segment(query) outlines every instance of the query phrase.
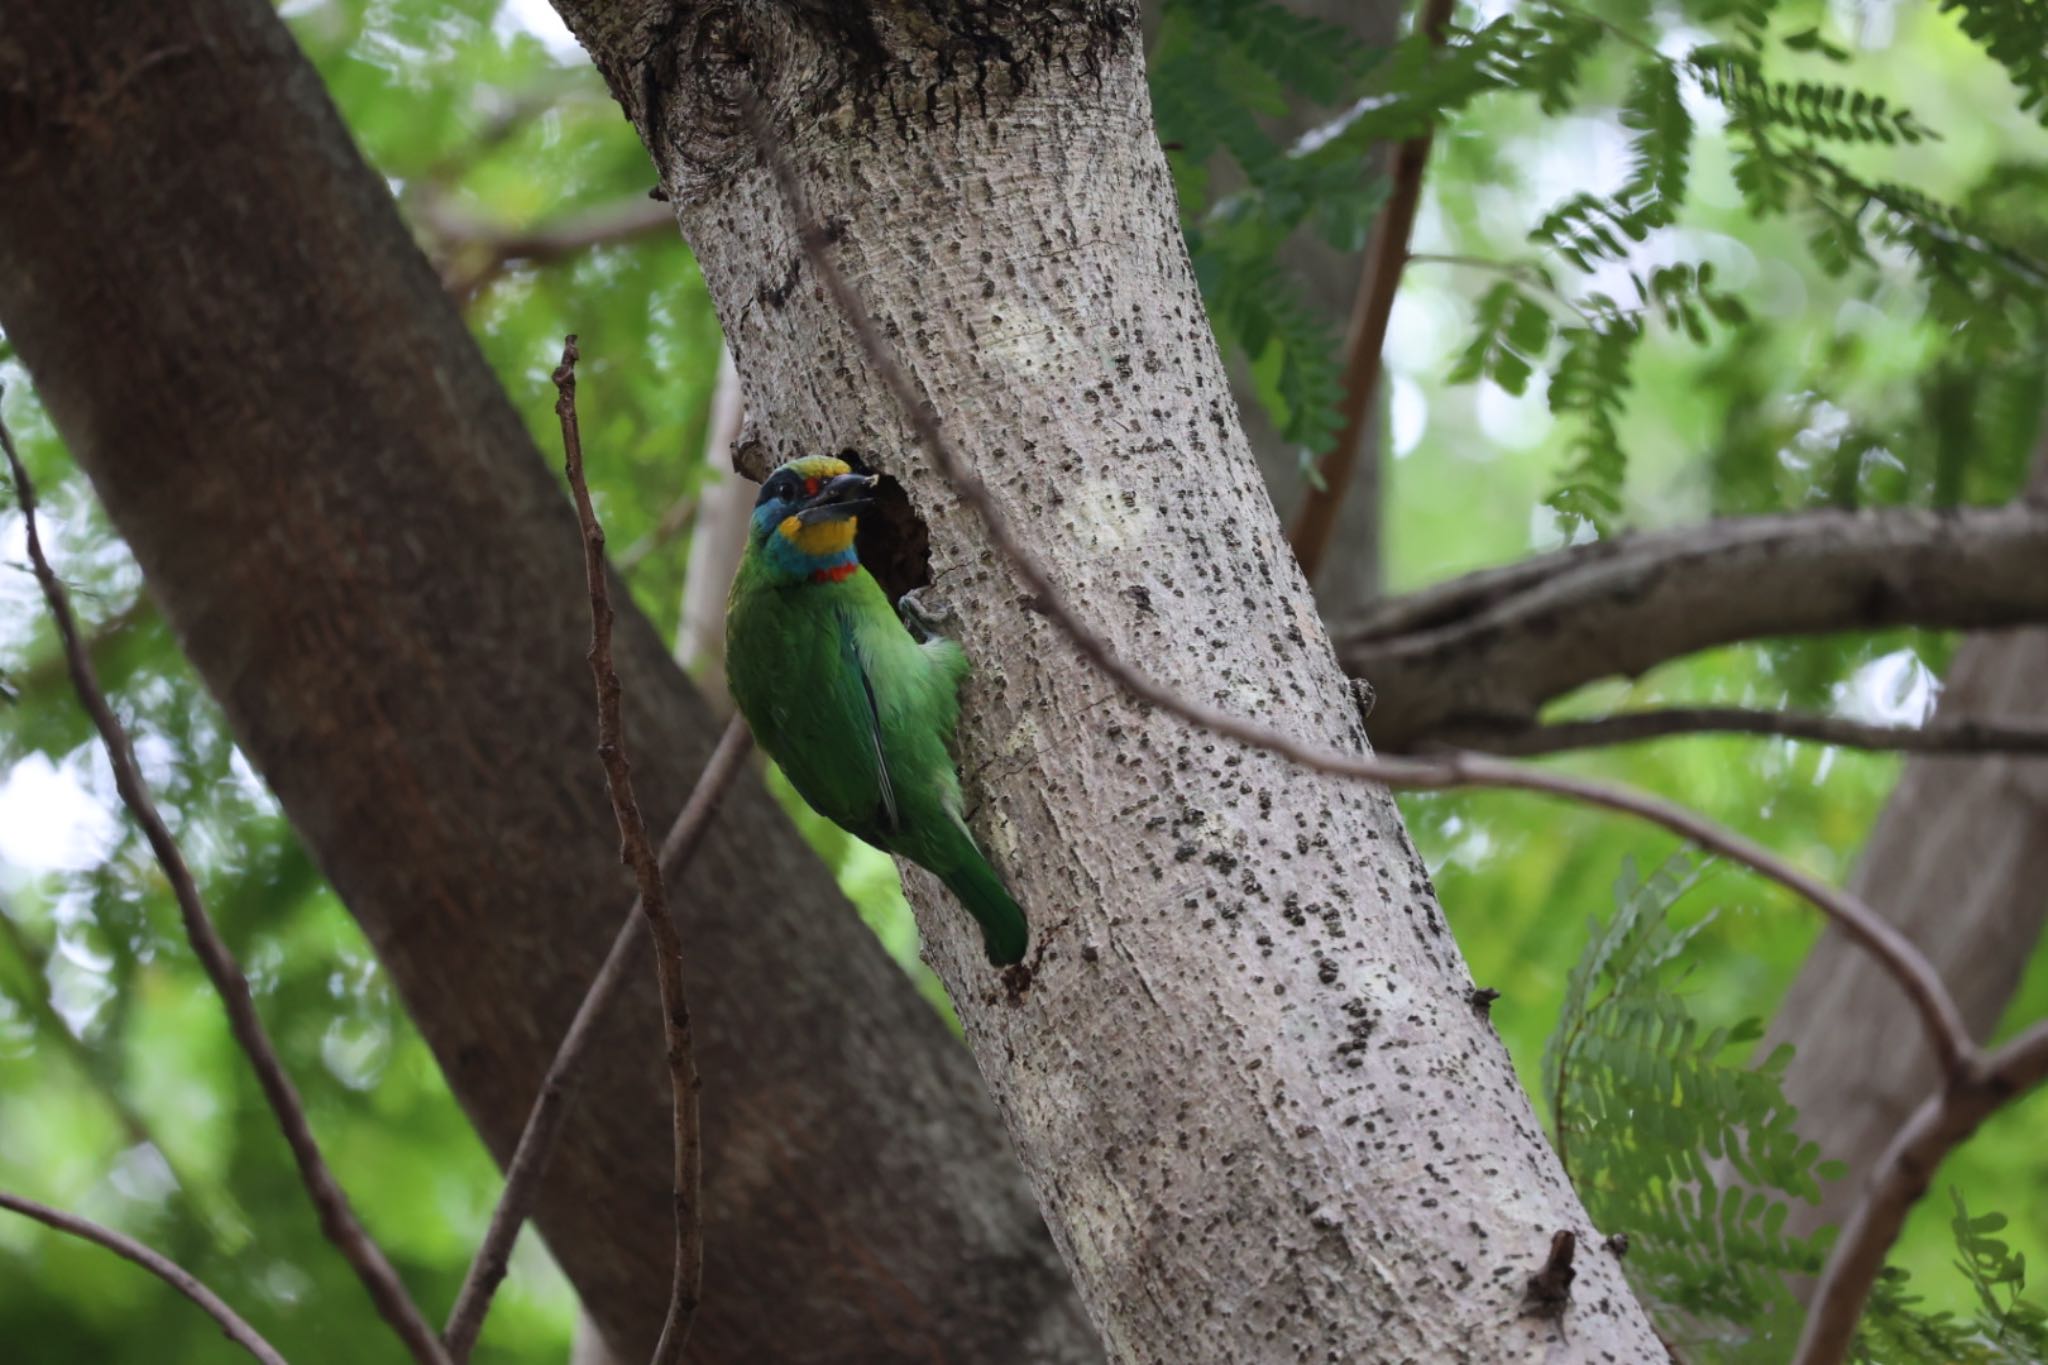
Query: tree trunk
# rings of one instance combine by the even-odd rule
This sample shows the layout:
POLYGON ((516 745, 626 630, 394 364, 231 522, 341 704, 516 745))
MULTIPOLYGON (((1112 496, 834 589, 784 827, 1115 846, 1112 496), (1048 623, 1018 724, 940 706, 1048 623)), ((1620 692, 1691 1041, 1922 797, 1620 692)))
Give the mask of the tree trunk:
POLYGON ((1031 915, 1037 952, 1028 986, 990 972, 969 918, 921 873, 906 874, 924 938, 1096 1324, 1119 1361, 1656 1360, 1660 1348, 1610 1255, 1587 1251, 1564 1324, 1520 1315, 1522 1291, 1561 1228, 1598 1245, 1483 1014, 1395 808, 1382 792, 1308 773, 1132 705, 1079 662, 994 559, 973 514, 940 482, 802 254, 797 227, 747 129, 742 92, 757 88, 839 264, 999 505, 1116 648, 1174 686, 1326 744, 1361 751, 1361 722, 1241 435, 1178 229, 1168 174, 1151 125, 1130 7, 1107 3, 719 5, 562 0, 562 9, 648 142, 720 309, 767 460, 852 447, 902 482, 930 531, 932 579, 976 665, 961 728, 972 826, 1031 915))
MULTIPOLYGON (((631 900, 594 747, 578 531, 559 489, 310 69, 266 0, 26 1, 10 5, 0 49, 0 320, 235 732, 374 945, 459 1099, 500 1161, 509 1154, 545 1064, 631 900)), ((704 1361, 861 1359, 1078 1360, 1097 1352, 966 1057, 860 923, 755 780, 740 781, 677 895, 704 1090, 707 1274, 691 1352, 704 1361)), ((597 1048, 539 1208, 541 1230, 603 1330, 626 1358, 645 1358, 666 1304, 671 1248, 668 1093, 651 973, 638 978, 597 1048)), ((616 645, 642 802, 665 829, 710 749, 718 724, 643 619, 623 606, 616 645)))
MULTIPOLYGON (((1977 1038, 1988 1038, 2012 999, 2048 914, 2048 759, 1974 755, 1966 759, 1916 758, 1910 761, 1872 831, 1851 888, 1907 934, 1937 967, 1977 1038)), ((1850 1166, 1849 1177, 1824 1186, 1819 1206, 1794 1205, 1792 1225, 1800 1231, 1844 1221, 1864 1179, 1907 1119, 1937 1085, 1938 1073, 1923 1030, 1894 981, 1863 951, 1831 929, 1817 942, 1785 998, 1762 1047, 1791 1043, 1796 1050, 1784 1086, 1800 1115, 1801 1133, 1850 1166)), ((2048 720, 2048 629, 1973 636, 1962 645, 1948 672, 1940 702, 1941 712, 2018 722, 2048 720)), ((2048 445, 2037 454, 2028 497, 2048 504, 2048 445)))

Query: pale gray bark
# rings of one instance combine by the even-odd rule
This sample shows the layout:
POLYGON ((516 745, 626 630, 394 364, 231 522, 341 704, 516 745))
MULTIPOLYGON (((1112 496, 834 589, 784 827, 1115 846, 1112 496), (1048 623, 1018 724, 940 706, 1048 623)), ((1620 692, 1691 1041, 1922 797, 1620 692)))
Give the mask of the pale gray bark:
MULTIPOLYGON (((1852 889, 1908 935, 1941 973, 1975 1036, 1987 1039, 2010 1001, 2048 918, 2048 759, 1990 756, 1961 761, 1911 760, 1874 828, 1852 880, 1852 889)), ((1824 1187, 1819 1206, 1794 1206, 1792 1226, 1803 1229, 1842 1223, 1884 1150, 1938 1083, 1933 1053, 1895 983, 1862 952, 1831 930, 1815 945, 1773 1021, 1764 1049, 1790 1042, 1796 1051, 1785 1077, 1785 1092, 1800 1111, 1802 1134, 1850 1167, 1849 1177, 1824 1187)), ((1962 645, 1947 674, 1938 707, 1943 714, 2048 720, 2048 629, 1972 637, 1962 645)), ((2037 458, 2029 496, 2048 507, 2048 447, 2037 458)))
POLYGON ((1997 508, 1810 512, 1717 521, 1676 531, 1624 536, 1480 572, 1386 602, 1345 630, 1338 650, 1346 670, 1372 683, 1377 697, 1368 728, 1381 748, 1407 749, 1426 739, 1457 741, 1461 724, 1487 729, 1531 723, 1545 703, 1597 678, 1639 675, 1658 664, 1707 647, 1743 640, 1909 624, 1937 628, 1990 628, 2048 622, 2048 508, 2019 503, 1997 508))
POLYGON ((646 137, 721 311, 768 461, 851 446, 902 481, 930 529, 934 593, 954 609, 977 673, 966 691, 962 738, 973 828, 1032 915, 1037 951, 1028 987, 990 972, 969 919, 922 873, 906 877, 925 940, 1091 1314, 1118 1361, 1655 1360, 1660 1348, 1611 1256, 1586 1251, 1565 1324, 1521 1316, 1520 1296, 1560 1228, 1598 1245, 1483 1014, 1397 811, 1383 793, 1299 770, 1130 705, 1081 664, 993 560, 976 520, 938 480, 803 257, 795 223, 747 133, 738 99, 757 82, 837 260, 1000 505, 1115 647, 1176 687, 1328 745, 1364 748, 1357 713, 1244 442, 1181 241, 1127 8, 1105 4, 636 6, 565 0, 561 5, 646 137))

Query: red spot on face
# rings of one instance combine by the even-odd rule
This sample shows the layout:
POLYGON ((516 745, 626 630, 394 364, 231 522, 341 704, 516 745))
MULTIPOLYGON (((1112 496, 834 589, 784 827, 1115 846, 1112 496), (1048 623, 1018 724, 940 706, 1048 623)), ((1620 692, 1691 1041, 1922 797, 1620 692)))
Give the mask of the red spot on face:
POLYGON ((817 478, 809 478, 805 480, 805 490, 807 495, 814 496, 817 494, 821 486, 821 481, 817 478))

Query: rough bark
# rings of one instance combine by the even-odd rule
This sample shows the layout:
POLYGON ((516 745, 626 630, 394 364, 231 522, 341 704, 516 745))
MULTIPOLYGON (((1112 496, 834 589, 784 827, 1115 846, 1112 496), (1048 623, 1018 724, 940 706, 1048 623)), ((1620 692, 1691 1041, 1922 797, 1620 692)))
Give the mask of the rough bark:
MULTIPOLYGON (((309 67, 265 0, 100 4, 23 0, 0 31, 0 320, 235 732, 372 942, 465 1109, 500 1160, 508 1155, 542 1070, 630 899, 595 757, 576 524, 560 491, 309 67)), ((675 898, 687 939, 704 1099, 707 1273, 692 1355, 703 1360, 839 1361, 856 1340, 863 1359, 1083 1360, 1095 1347, 966 1057, 877 946, 760 787, 743 779, 675 898)), ((624 1355, 644 1359, 666 1304, 671 1235, 668 1106, 651 972, 619 1006, 541 1200, 539 1226, 592 1313, 624 1355)), ((641 616, 626 615, 616 637, 642 799, 659 828, 671 820, 719 728, 641 616)))
POLYGON ((1395 808, 1382 792, 1305 773, 1130 705, 1078 662, 993 559, 972 515, 938 480, 806 262, 793 219, 746 128, 742 93, 756 87, 841 266, 1002 508, 1118 649, 1184 690, 1329 744, 1363 748, 1358 715, 1244 442, 1180 236, 1126 7, 1108 4, 623 6, 566 0, 560 6, 641 128, 720 308, 767 460, 852 447, 903 482, 930 532, 932 579, 976 665, 961 730, 973 827, 1033 917, 1037 948, 1028 984, 990 973, 969 919, 921 874, 906 875, 924 937, 1094 1320, 1119 1361, 1655 1359, 1659 1348, 1611 1257, 1587 1257, 1564 1325, 1519 1315, 1523 1289, 1561 1228, 1597 1245, 1483 1014, 1395 808))
MULTIPOLYGON (((1909 763, 1874 827, 1852 880, 1852 889, 1907 934, 1939 970, 1975 1036, 1987 1039, 2010 1002, 2048 916, 2048 759, 1990 756, 1959 762, 1918 758, 1909 763)), ((1761 1046, 1791 1043, 1796 1051, 1785 1077, 1785 1091, 1800 1112, 1802 1134, 1850 1167, 1849 1177, 1826 1186, 1817 1207, 1794 1206, 1792 1224, 1803 1229, 1841 1223, 1889 1144, 1935 1088, 1938 1073, 1926 1039, 1892 979, 1832 930, 1815 944, 1761 1046)), ((1943 714, 2048 721, 2048 629, 1975 636, 1964 643, 1949 669, 1938 706, 1943 714)), ((2037 457, 2029 497, 2048 508, 2048 447, 2037 457)))
POLYGON ((2006 507, 1943 511, 1812 512, 1712 522, 1678 531, 1620 537, 1470 575, 1384 603, 1345 634, 1338 650, 1346 670, 1371 682, 1377 696, 1368 727, 1377 745, 1398 751, 1428 740, 1457 741, 1461 724, 1489 731, 1533 722, 1543 704, 1600 677, 1638 675, 1657 664, 1708 647, 1746 639, 1910 625, 1940 628, 1994 628, 2048 622, 2048 507, 2019 503, 2006 507))

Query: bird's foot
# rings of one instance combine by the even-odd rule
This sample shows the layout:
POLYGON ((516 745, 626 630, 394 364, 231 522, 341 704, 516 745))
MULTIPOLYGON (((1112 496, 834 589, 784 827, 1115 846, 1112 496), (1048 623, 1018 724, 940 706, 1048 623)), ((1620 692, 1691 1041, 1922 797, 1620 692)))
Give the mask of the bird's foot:
POLYGON ((933 591, 929 587, 903 593, 897 603, 897 610, 905 625, 921 643, 940 638, 952 638, 955 633, 953 629, 959 622, 959 616, 951 605, 930 595, 933 591))

